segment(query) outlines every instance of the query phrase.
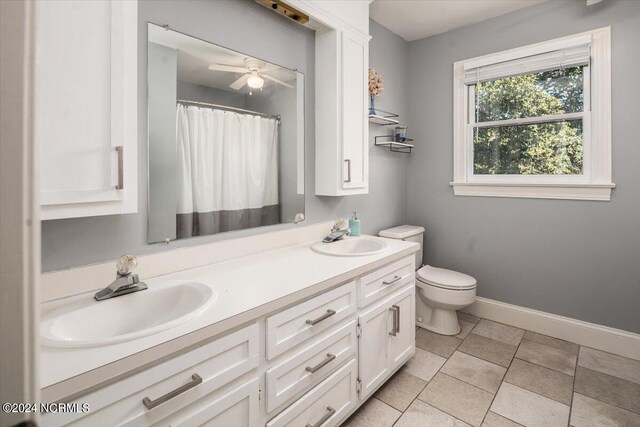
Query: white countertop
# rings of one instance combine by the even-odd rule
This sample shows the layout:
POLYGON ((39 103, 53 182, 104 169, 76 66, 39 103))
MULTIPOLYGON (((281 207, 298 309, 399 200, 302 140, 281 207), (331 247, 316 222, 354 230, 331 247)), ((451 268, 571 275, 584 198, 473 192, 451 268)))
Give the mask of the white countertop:
MULTIPOLYGON (((197 317, 168 330, 134 340, 94 347, 78 348, 56 348, 42 346, 40 356, 40 385, 44 388, 90 372, 104 366, 216 324, 229 329, 319 292, 326 290, 363 273, 368 269, 373 269, 415 252, 418 248, 418 244, 399 240, 385 239, 388 244, 388 250, 380 254, 368 256, 340 257, 319 254, 310 249, 315 241, 263 252, 226 261, 151 278, 142 278, 151 290, 154 286, 163 286, 176 281, 188 280, 201 282, 213 288, 217 294, 217 300, 197 317)), ((93 291, 79 295, 42 304, 43 313, 70 302, 86 299, 88 304, 101 304, 93 300, 93 291)))

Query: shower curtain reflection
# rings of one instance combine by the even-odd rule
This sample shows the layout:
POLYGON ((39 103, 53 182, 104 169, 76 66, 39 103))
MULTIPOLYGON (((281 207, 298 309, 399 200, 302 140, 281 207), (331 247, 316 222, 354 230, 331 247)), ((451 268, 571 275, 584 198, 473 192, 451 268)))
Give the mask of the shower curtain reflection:
POLYGON ((280 223, 280 214, 278 180, 278 121, 274 119, 222 110, 177 104, 177 113, 178 208, 177 219, 177 238, 214 234, 220 232, 280 223))

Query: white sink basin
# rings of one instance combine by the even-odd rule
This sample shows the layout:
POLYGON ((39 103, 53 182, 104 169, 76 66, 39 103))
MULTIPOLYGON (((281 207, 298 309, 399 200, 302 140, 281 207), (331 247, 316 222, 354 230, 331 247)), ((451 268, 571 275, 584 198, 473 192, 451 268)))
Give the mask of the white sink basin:
POLYGON ((163 285, 101 301, 95 301, 92 293, 43 315, 41 322, 42 344, 52 347, 89 347, 115 343, 150 335, 176 326, 196 317, 207 309, 215 300, 217 295, 211 287, 198 282, 183 282, 175 284, 163 285))
POLYGON ((388 249, 388 244, 383 240, 378 238, 366 236, 352 237, 347 236, 342 240, 330 243, 316 242, 310 247, 316 252, 333 256, 365 256, 378 254, 384 252, 388 249))

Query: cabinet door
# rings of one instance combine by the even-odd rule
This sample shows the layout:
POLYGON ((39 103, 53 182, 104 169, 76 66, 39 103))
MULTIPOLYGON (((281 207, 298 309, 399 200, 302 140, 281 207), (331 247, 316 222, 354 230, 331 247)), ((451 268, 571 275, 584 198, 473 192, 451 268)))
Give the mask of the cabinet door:
POLYGON ((390 330, 390 304, 389 300, 385 300, 380 303, 359 317, 359 323, 361 330, 361 334, 359 344, 359 375, 362 385, 360 398, 365 399, 385 380, 389 373, 388 352, 389 348, 388 341, 388 334, 390 330))
POLYGON ((345 29, 342 33, 342 112, 342 127, 343 179, 342 188, 347 189, 361 189, 356 193, 366 193, 368 188, 368 137, 367 104, 368 48, 368 41, 345 29))
POLYGON ((393 371, 408 360, 415 353, 415 287, 413 281, 409 286, 379 303, 359 317, 359 324, 361 328, 361 334, 359 344, 359 375, 362 385, 360 398, 365 399, 385 381, 393 371))
POLYGON ((47 1, 37 2, 35 93, 35 136, 40 152, 39 167, 42 213, 42 219, 65 218, 136 212, 137 208, 137 30, 137 1, 82 1, 72 0, 65 2, 47 1))
POLYGON ((389 335, 388 343, 389 347, 388 353, 389 357, 390 370, 394 370, 408 360, 415 352, 415 287, 412 282, 411 286, 402 291, 398 296, 393 299, 389 310, 391 314, 390 327, 392 335, 389 335), (395 331, 393 330, 394 320, 395 316, 395 331))

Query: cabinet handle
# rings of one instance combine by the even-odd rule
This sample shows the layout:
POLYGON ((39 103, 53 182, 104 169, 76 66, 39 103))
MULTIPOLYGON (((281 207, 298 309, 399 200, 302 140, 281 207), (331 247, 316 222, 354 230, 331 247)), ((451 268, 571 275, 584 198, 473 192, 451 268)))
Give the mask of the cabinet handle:
POLYGON ((410 273, 403 276, 394 276, 393 280, 389 281, 383 281, 383 284, 386 285, 390 285, 398 281, 406 278, 410 276, 413 273, 410 273))
POLYGON ((124 147, 122 146, 116 146, 115 148, 117 153, 118 169, 118 182, 116 186, 115 185, 115 189, 120 190, 124 189, 123 168, 123 155, 124 147))
POLYGON ((314 424, 312 425, 307 423, 305 427, 320 427, 334 415, 336 411, 335 409, 329 406, 327 406, 325 415, 314 424))
POLYGON ((398 276, 394 276, 393 280, 389 281, 383 281, 382 283, 385 285, 390 285, 402 279, 402 277, 398 276))
POLYGON ((312 326, 336 314, 336 310, 328 309, 326 313, 323 315, 315 319, 307 319, 306 322, 307 324, 312 326))
POLYGON ((177 396, 202 383, 202 378, 197 374, 192 374, 192 381, 162 396, 155 400, 152 400, 148 397, 144 397, 143 402, 144 406, 149 410, 150 410, 171 399, 177 396))
POLYGON ((347 179, 346 179, 343 181, 347 183, 351 182, 351 161, 350 159, 346 159, 343 161, 347 163, 347 179))
POLYGON ((326 359, 321 362, 315 366, 311 367, 312 366, 307 366, 305 369, 307 372, 314 373, 332 361, 336 358, 336 355, 328 353, 326 359))
POLYGON ((395 337, 400 330, 399 325, 399 317, 400 307, 396 305, 394 305, 389 309, 393 314, 393 331, 388 334, 395 337))

